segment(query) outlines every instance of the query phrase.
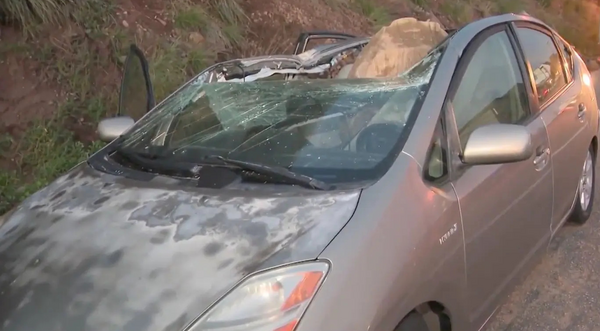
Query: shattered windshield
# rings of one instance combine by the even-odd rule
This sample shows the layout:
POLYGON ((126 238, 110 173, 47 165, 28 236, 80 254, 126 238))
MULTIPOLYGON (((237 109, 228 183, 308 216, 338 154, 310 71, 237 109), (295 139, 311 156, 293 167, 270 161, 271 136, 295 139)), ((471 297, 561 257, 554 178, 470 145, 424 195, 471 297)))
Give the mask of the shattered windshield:
POLYGON ((206 157, 217 156, 275 167, 281 167, 330 183, 356 182, 377 179, 385 173, 401 149, 406 137, 402 134, 410 124, 412 112, 417 112, 442 52, 440 48, 431 52, 412 68, 395 78, 370 79, 267 80, 241 83, 235 82, 204 83, 202 76, 195 79, 169 97, 136 124, 122 139, 118 147, 121 153, 150 154, 170 162, 202 163, 206 157))

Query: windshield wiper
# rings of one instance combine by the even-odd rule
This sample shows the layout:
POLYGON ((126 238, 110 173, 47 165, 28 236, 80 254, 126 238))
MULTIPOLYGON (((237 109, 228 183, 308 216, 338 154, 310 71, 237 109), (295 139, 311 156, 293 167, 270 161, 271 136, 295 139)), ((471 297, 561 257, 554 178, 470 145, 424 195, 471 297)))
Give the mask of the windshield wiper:
POLYGON ((293 172, 283 167, 271 166, 233 159, 226 158, 218 155, 209 155, 201 159, 206 161, 215 160, 220 160, 223 164, 234 166, 242 170, 246 170, 252 172, 268 177, 275 180, 283 181, 289 184, 295 185, 299 185, 310 188, 320 190, 329 190, 332 186, 318 179, 308 176, 293 172))
POLYGON ((191 167, 185 164, 169 161, 159 159, 159 156, 152 154, 148 154, 136 152, 123 151, 123 150, 118 149, 114 152, 121 158, 134 165, 141 170, 153 173, 161 173, 184 177, 198 177, 198 166, 193 166, 191 167))
POLYGON ((242 170, 244 170, 261 175, 270 179, 295 185, 299 185, 310 188, 320 190, 326 190, 331 188, 331 185, 314 178, 293 172, 283 167, 276 167, 227 158, 217 155, 209 155, 202 158, 200 164, 193 164, 182 162, 174 162, 171 160, 163 160, 160 155, 125 151, 118 149, 114 152, 119 156, 143 171, 184 177, 197 178, 205 160, 212 164, 211 160, 218 161, 225 165, 230 165, 242 170))

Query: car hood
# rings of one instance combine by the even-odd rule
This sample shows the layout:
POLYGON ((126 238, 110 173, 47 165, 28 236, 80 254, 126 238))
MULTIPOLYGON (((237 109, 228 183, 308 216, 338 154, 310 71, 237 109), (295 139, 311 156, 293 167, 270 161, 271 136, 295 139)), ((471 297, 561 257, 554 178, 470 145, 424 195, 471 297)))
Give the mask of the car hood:
POLYGON ((0 228, 0 329, 7 331, 106 331, 143 331, 180 330, 245 276, 263 268, 289 262, 316 258, 350 218, 358 203, 359 191, 339 192, 319 192, 299 190, 291 194, 271 194, 260 196, 256 191, 192 190, 164 189, 150 183, 143 184, 92 170, 86 166, 80 166, 29 198, 4 219, 0 228))

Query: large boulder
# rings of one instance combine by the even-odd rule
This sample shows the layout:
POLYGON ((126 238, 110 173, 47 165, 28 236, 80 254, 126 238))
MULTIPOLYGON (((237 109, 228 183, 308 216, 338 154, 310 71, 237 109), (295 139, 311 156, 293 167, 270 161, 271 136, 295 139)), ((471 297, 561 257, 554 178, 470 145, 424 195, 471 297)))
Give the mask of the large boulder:
POLYGON ((445 38, 447 34, 440 24, 436 22, 426 21, 419 21, 414 18, 402 18, 394 21, 389 25, 380 29, 371 39, 354 64, 348 75, 348 78, 360 78, 393 77, 397 76, 411 67, 424 57, 430 50, 445 38))

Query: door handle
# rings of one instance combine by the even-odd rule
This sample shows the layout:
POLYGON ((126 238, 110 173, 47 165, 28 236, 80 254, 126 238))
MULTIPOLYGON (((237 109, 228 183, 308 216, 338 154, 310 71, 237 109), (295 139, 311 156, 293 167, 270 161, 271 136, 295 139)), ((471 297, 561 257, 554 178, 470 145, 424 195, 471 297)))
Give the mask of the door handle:
POLYGON ((536 152, 536 156, 533 160, 533 163, 537 171, 539 171, 546 167, 549 162, 550 156, 550 149, 548 148, 541 148, 540 146, 536 152))
POLYGON ((585 114, 587 110, 587 109, 585 105, 586 104, 580 103, 578 107, 578 111, 577 115, 580 120, 583 120, 585 118, 585 114))

